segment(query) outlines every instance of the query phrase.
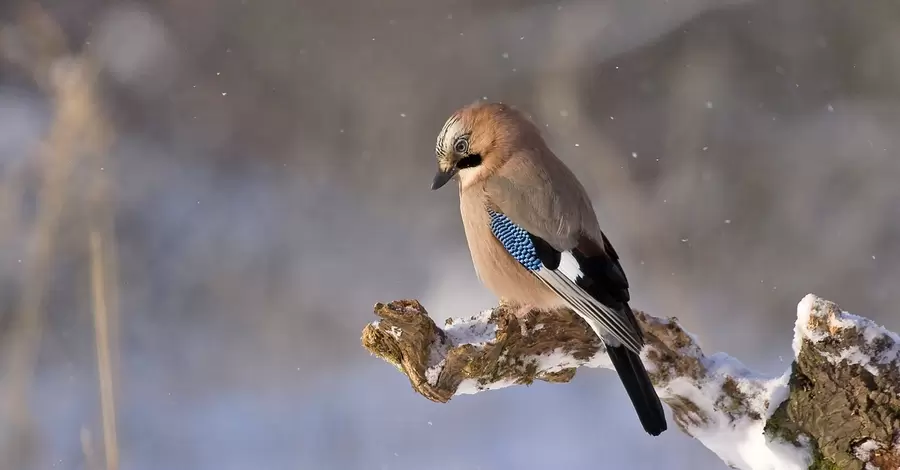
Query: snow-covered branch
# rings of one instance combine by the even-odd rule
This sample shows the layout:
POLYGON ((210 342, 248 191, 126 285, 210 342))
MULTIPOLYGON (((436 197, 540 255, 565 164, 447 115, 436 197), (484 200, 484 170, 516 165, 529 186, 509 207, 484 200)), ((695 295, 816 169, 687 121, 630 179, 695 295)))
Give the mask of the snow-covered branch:
MULTIPOLYGON (((835 469, 860 470, 867 469, 900 470, 900 337, 862 317, 842 312, 836 304, 809 294, 799 303, 793 345, 795 358, 790 368, 777 378, 760 375, 724 353, 705 355, 694 337, 683 329, 676 318, 662 319, 635 310, 648 344, 641 355, 662 401, 668 404, 677 427, 700 441, 733 468, 752 470, 835 469)), ((392 364, 408 376, 415 391, 429 399, 443 403, 460 394, 471 394, 540 380, 561 383, 571 381, 578 367, 612 368, 601 343, 583 321, 570 311, 532 312, 522 319, 501 306, 465 319, 449 319, 442 329, 436 325, 418 301, 404 300, 374 306, 379 319, 364 328, 361 342, 370 352, 392 364)))

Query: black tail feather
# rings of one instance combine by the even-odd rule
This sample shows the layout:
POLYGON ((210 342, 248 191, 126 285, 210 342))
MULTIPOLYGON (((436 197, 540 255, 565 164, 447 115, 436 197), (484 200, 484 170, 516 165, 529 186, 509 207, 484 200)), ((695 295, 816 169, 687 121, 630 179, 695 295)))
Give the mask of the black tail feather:
POLYGON ((651 435, 657 436, 667 429, 667 425, 663 408, 639 356, 623 346, 615 347, 607 346, 607 352, 626 390, 645 431, 651 435))

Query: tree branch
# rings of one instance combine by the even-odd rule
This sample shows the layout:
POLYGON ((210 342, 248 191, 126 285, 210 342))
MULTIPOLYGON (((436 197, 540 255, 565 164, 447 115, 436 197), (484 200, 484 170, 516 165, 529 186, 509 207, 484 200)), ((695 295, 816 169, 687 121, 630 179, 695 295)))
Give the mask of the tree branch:
MULTIPOLYGON (((866 319, 841 311, 837 305, 810 294, 799 303, 794 342, 795 361, 781 377, 766 377, 751 370, 724 353, 705 355, 694 337, 683 329, 676 318, 662 319, 635 310, 646 340, 642 358, 660 397, 668 406, 679 429, 699 440, 732 467, 749 470, 774 469, 900 469, 900 337, 866 319)), ((530 312, 520 319, 502 305, 465 319, 449 319, 442 329, 435 324, 421 304, 413 299, 375 305, 377 320, 364 328, 361 342, 368 351, 394 365, 409 378, 414 390, 432 401, 446 403, 455 395, 471 394, 539 380, 558 383, 570 382, 578 367, 612 368, 604 347, 584 321, 570 311, 530 312)))

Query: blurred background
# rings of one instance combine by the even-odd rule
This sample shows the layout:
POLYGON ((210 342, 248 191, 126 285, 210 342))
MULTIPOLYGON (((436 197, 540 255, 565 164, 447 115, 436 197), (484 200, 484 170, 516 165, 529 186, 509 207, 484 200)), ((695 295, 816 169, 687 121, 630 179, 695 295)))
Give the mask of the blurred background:
POLYGON ((655 440, 643 433, 614 372, 583 370, 571 384, 507 388, 436 405, 413 392, 405 376, 361 348, 360 335, 376 302, 417 297, 437 319, 470 315, 496 303, 475 277, 460 224, 455 189, 430 192, 435 136, 454 109, 478 99, 509 102, 531 114, 556 152, 581 178, 632 282, 633 306, 659 316, 677 316, 709 352, 726 351, 763 373, 779 374, 789 366, 796 304, 810 291, 900 331, 900 183, 900 11, 893 2, 688 0, 542 1, 287 0, 7 1, 0 6, 0 448, 4 469, 236 470, 241 469, 516 470, 625 468, 726 469, 716 456, 674 427, 655 440))

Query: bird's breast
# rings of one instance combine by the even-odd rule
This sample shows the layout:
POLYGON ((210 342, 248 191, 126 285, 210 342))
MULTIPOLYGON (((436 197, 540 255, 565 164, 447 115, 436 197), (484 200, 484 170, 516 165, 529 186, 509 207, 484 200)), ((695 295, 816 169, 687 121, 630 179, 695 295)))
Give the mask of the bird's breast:
POLYGON ((473 191, 462 191, 460 195, 460 209, 465 232, 474 267, 479 280, 497 296, 510 303, 525 304, 538 308, 555 308, 561 306, 561 300, 533 274, 511 255, 496 238, 491 229, 491 220, 483 195, 473 191))

